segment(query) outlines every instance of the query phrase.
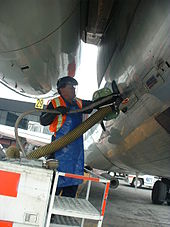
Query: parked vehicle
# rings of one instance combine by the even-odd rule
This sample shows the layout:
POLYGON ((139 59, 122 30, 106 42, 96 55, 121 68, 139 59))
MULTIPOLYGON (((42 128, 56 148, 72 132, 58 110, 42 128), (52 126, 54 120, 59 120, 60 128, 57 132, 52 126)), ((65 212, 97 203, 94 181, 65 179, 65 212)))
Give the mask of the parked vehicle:
POLYGON ((149 175, 139 175, 137 179, 136 175, 128 175, 126 180, 130 185, 134 187, 137 186, 139 188, 143 186, 144 187, 153 188, 154 183, 158 180, 158 177, 153 176, 149 175))

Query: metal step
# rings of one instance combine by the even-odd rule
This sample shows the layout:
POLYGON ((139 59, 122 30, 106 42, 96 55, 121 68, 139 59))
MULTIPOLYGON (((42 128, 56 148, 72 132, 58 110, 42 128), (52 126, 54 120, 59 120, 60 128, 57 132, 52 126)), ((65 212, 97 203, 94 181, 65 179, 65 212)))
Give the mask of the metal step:
POLYGON ((65 227, 69 226, 74 227, 79 227, 81 226, 80 222, 80 218, 78 221, 77 218, 65 216, 56 215, 52 215, 50 226, 51 227, 60 227, 58 226, 65 227))
POLYGON ((85 219, 100 220, 101 218, 99 211, 88 201, 84 199, 76 198, 65 197, 55 196, 54 205, 53 204, 52 214, 62 215, 72 217, 83 218, 85 219))

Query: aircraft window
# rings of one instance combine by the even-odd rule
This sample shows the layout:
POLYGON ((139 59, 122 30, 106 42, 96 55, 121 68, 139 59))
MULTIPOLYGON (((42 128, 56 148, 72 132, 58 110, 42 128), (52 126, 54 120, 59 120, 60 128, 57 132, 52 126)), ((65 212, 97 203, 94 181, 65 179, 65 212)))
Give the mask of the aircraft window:
MULTIPOLYGON (((13 127, 15 126, 15 123, 18 117, 18 115, 14 113, 8 112, 7 111, 7 115, 5 125, 7 125, 13 127)), ((29 128, 28 127, 28 120, 24 118, 20 121, 18 128, 25 129, 29 128)))

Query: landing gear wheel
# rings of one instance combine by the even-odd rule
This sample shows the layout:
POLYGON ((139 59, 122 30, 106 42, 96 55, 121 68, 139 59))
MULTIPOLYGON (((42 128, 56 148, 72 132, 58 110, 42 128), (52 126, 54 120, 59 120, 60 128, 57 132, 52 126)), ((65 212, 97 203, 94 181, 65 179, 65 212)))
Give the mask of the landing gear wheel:
MULTIPOLYGON (((137 183, 137 188, 140 188, 142 185, 143 184, 142 179, 138 178, 137 183)), ((131 184, 133 187, 136 187, 136 178, 133 178, 133 180, 131 184)))
POLYGON ((112 180, 110 182, 111 188, 116 189, 119 185, 119 180, 117 178, 113 177, 112 176, 112 180))
POLYGON ((167 195, 167 185, 165 184, 161 181, 156 181, 153 187, 152 192, 152 203, 155 204, 163 204, 166 199, 167 195))
POLYGON ((110 186, 112 189, 116 189, 119 185, 119 180, 116 178, 112 176, 107 173, 102 173, 101 176, 109 180, 110 180, 110 186))

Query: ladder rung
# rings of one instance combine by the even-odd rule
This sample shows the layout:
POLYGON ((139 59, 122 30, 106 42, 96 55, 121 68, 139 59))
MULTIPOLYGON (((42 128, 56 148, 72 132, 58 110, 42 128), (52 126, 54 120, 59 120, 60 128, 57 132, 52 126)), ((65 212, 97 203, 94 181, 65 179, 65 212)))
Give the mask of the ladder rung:
POLYGON ((53 214, 63 215, 65 216, 76 217, 80 218, 96 220, 100 220, 101 218, 99 211, 88 201, 84 199, 75 198, 65 197, 55 196, 55 199, 52 211, 53 214))

